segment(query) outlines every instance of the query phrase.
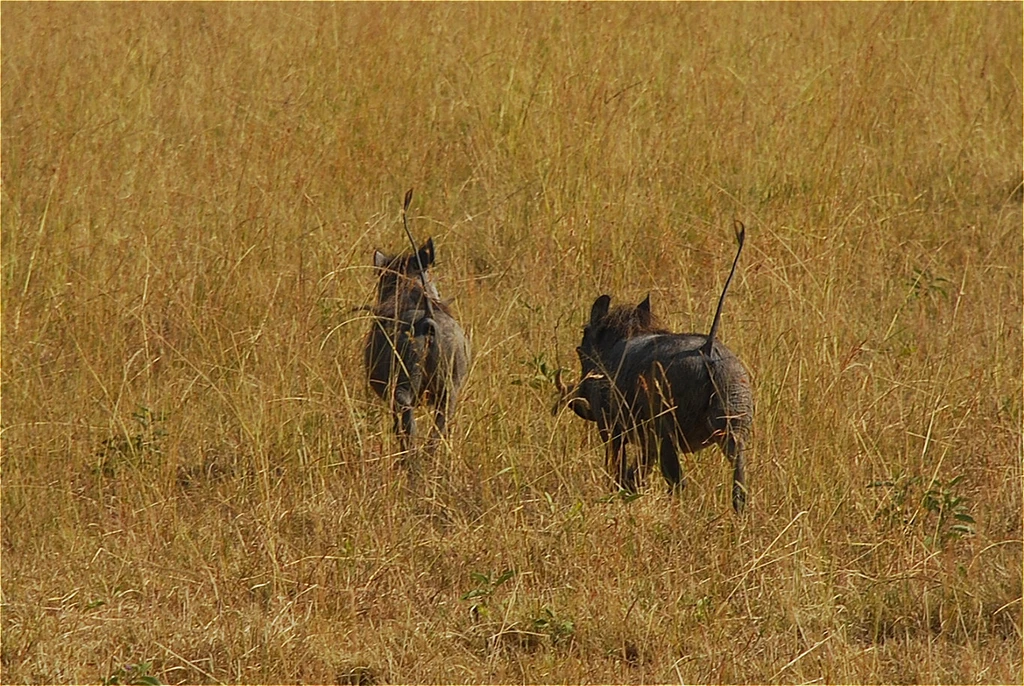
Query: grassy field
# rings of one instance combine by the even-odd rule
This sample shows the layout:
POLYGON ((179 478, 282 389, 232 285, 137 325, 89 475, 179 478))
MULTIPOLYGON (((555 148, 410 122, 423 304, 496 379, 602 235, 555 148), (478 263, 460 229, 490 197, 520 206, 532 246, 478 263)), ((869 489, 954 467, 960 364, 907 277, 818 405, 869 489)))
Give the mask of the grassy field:
POLYGON ((1020 682, 1022 678, 1022 10, 1020 4, 289 5, 4 4, 2 8, 2 682, 623 682, 1020 682), (706 332, 733 254, 732 219, 746 222, 748 243, 725 308, 721 338, 751 369, 757 399, 748 514, 737 518, 729 506, 730 469, 717 449, 684 457, 688 488, 673 499, 656 472, 635 501, 613 495, 596 429, 568 413, 551 416, 554 370, 579 374, 573 350, 595 296, 636 304, 650 291, 654 310, 672 330, 706 332), (388 414, 364 382, 360 352, 374 290, 373 249, 402 250, 401 197, 412 186, 411 230, 437 244, 436 280, 471 336, 475 359, 449 444, 425 462, 423 479, 411 487, 399 465, 388 414))

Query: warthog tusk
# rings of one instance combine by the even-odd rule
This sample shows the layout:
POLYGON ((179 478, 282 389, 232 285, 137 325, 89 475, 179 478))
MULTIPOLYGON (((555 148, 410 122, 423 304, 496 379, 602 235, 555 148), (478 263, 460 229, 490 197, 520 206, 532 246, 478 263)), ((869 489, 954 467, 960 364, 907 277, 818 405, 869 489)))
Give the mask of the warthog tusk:
POLYGON ((592 371, 587 373, 580 381, 571 388, 565 384, 562 378, 562 370, 560 369, 556 372, 555 379, 555 384, 559 392, 559 396, 551 410, 552 415, 557 415, 563 406, 578 407, 588 414, 592 411, 589 401, 585 398, 575 395, 582 383, 587 380, 594 379, 598 380, 607 378, 604 374, 592 371))

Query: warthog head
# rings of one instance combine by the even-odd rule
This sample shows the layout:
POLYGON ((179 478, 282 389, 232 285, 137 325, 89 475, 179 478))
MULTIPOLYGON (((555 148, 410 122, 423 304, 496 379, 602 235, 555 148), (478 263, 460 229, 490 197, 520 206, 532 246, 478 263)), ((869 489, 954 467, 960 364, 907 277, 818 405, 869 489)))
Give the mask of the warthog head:
POLYGON ((373 262, 378 271, 377 304, 382 304, 394 298, 421 297, 424 292, 433 300, 441 300, 438 292, 430 277, 429 269, 434 263, 435 255, 432 237, 428 239, 415 253, 408 253, 396 256, 389 256, 378 250, 374 251, 373 262))
POLYGON ((589 322, 585 325, 581 344, 575 348, 581 367, 581 379, 572 389, 562 382, 560 371, 555 381, 560 395, 552 410, 553 415, 567 405, 578 416, 588 421, 599 422, 600 407, 608 403, 599 401, 607 394, 609 384, 608 377, 600 362, 598 351, 624 339, 647 333, 669 333, 660 324, 651 311, 649 294, 636 308, 622 305, 610 310, 611 296, 602 295, 593 304, 589 322))
POLYGON ((597 368, 600 358, 600 352, 613 346, 618 342, 646 334, 666 334, 670 332, 662 327, 652 312, 649 295, 635 307, 620 305, 612 309, 610 305, 612 296, 602 295, 595 300, 591 309, 589 322, 585 325, 582 340, 577 352, 585 373, 597 368))

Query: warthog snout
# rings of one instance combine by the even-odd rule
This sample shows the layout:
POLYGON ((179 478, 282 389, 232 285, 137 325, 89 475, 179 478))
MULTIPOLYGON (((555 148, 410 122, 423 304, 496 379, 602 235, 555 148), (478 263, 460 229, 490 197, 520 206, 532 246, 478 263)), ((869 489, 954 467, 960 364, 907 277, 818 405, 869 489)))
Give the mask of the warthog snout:
POLYGON ((562 378, 562 371, 560 368, 556 373, 555 384, 559 394, 558 398, 550 411, 553 416, 558 414, 563 407, 568 407, 578 416, 588 421, 597 421, 592 408, 587 391, 590 385, 605 376, 595 372, 585 377, 572 388, 565 384, 562 378))

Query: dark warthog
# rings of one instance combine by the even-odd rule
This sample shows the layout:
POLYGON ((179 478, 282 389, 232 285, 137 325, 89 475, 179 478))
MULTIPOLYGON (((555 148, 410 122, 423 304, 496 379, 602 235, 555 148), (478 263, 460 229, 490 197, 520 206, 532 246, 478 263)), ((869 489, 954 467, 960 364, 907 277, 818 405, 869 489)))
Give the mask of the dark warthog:
POLYGON ((376 305, 372 308, 373 323, 366 342, 364 361, 370 387, 390 405, 394 418, 394 426, 403 450, 409 450, 416 431, 413 409, 421 399, 431 403, 435 410, 431 443, 447 435, 447 422, 456 405, 459 393, 467 375, 470 359, 469 345, 464 332, 445 303, 441 301, 427 270, 434 262, 433 239, 428 239, 417 252, 393 257, 374 251, 374 265, 379 272, 376 305))
POLYGON ((742 250, 745 232, 740 224, 737 233, 739 248, 722 293, 709 335, 669 332, 658 325, 651 311, 649 296, 636 307, 620 306, 610 310, 610 296, 604 294, 595 300, 578 352, 583 378, 564 400, 580 417, 597 423, 602 439, 606 441, 609 467, 621 488, 633 491, 656 455, 663 475, 674 491, 684 485, 677 452, 694 452, 717 443, 733 466, 732 506, 739 513, 745 508, 744 448, 750 439, 754 405, 749 377, 741 361, 716 338, 725 297, 742 250), (636 441, 640 453, 636 467, 627 465, 625 442, 636 441))

